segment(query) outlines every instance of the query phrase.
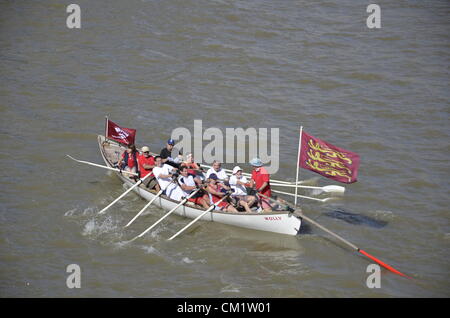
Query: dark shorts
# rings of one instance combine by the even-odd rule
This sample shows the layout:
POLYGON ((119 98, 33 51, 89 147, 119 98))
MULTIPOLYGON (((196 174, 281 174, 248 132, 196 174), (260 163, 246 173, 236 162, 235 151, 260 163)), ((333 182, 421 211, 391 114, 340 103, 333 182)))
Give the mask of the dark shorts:
POLYGON ((154 176, 150 176, 152 177, 149 177, 143 181, 143 184, 148 188, 153 189, 158 183, 155 177, 154 176))

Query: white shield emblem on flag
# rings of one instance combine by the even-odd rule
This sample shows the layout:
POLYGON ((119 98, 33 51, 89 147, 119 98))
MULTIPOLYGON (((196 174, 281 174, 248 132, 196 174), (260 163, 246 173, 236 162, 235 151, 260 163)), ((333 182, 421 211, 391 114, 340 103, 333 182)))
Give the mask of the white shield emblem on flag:
POLYGON ((116 131, 118 135, 119 136, 113 136, 116 138, 126 139, 129 135, 127 132, 118 127, 114 127, 114 128, 116 131))

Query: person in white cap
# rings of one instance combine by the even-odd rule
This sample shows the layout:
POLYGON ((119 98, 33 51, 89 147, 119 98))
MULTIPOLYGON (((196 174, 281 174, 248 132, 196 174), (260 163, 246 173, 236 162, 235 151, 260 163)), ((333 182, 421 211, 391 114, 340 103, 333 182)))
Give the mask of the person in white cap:
MULTIPOLYGON (((141 150, 142 154, 139 155, 137 159, 139 169, 140 177, 141 179, 148 175, 148 174, 153 173, 152 171, 155 166, 156 166, 154 158, 151 154, 150 156, 150 150, 148 146, 145 146, 141 148, 141 150)), ((155 188, 158 192, 160 189, 159 185, 154 176, 151 176, 144 181, 144 185, 148 188, 152 189, 155 188)))
POLYGON ((256 196, 248 195, 246 187, 250 187, 251 183, 247 179, 246 177, 242 175, 242 170, 239 166, 235 166, 233 169, 232 175, 229 180, 230 187, 234 190, 231 196, 236 201, 238 206, 243 206, 246 212, 251 213, 251 207, 256 201, 256 196))
MULTIPOLYGON (((253 167, 251 182, 253 188, 255 188, 256 192, 268 197, 271 197, 270 176, 266 169, 263 166, 262 161, 258 158, 254 158, 249 162, 253 167)), ((261 208, 266 212, 272 211, 272 207, 268 199, 261 196, 259 196, 259 200, 258 202, 261 208)))

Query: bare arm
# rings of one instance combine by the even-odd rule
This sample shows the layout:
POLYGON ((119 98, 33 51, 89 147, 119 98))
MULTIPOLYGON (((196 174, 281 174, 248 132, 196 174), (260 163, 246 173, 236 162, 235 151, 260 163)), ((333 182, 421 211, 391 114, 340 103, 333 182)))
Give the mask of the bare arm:
POLYGON ((143 168, 147 170, 153 169, 156 165, 143 164, 143 168))
POLYGON ((219 192, 213 189, 212 187, 208 186, 207 189, 208 192, 214 195, 219 196, 221 197, 225 195, 223 192, 219 192))
POLYGON ((237 180, 236 184, 241 185, 248 187, 251 187, 251 181, 246 183, 241 181, 237 180))
POLYGON ((197 188, 194 186, 190 186, 183 184, 181 184, 181 188, 185 191, 193 190, 197 188))

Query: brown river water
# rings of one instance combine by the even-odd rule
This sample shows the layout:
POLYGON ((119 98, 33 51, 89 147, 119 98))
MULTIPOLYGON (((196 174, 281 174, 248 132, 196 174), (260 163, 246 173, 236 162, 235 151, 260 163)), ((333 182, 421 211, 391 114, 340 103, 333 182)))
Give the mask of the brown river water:
MULTIPOLYGON (((371 2, 352 0, 288 1, 187 0, 167 1, 76 1, 81 9, 81 29, 67 29, 67 1, 0 1, 0 161, 0 297, 408 297, 450 297, 449 167, 449 1, 377 1, 381 8, 381 29, 368 29, 366 8, 371 2), (344 198, 328 204, 301 200, 304 213, 375 256, 414 278, 406 279, 382 269, 381 288, 368 289, 366 267, 372 262, 306 222, 300 235, 294 237, 244 229, 216 223, 199 222, 178 239, 170 242, 166 239, 188 223, 183 217, 171 216, 152 232, 129 245, 123 244, 162 216, 165 211, 154 207, 127 229, 122 228, 146 202, 133 192, 103 215, 96 213, 125 190, 114 173, 70 161, 65 154, 102 164, 95 136, 104 132, 104 115, 123 126, 137 129, 137 143, 159 151, 175 127, 193 128, 194 119, 202 119, 204 127, 263 127, 280 129, 280 169, 274 178, 292 181, 295 177, 299 124, 309 133, 362 156, 358 182, 347 186, 344 198), (81 269, 81 289, 71 289, 66 286, 68 264, 78 264, 81 269)), ((301 170, 302 179, 316 178, 316 185, 336 184, 309 171, 301 170)))

